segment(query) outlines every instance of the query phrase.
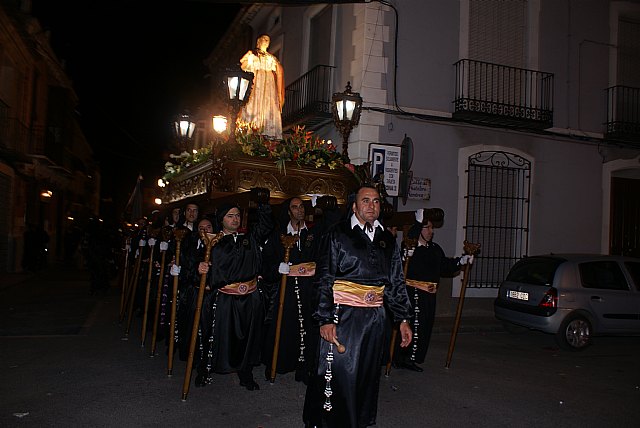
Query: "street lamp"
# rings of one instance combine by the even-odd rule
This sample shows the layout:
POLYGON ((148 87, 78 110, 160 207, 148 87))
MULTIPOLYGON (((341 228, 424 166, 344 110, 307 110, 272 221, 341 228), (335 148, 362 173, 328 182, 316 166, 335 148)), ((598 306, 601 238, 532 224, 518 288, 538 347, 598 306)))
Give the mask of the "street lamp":
POLYGON ((242 70, 238 65, 237 67, 227 69, 224 75, 224 82, 231 112, 228 138, 231 140, 235 138, 235 133, 237 118, 240 109, 247 101, 250 96, 254 77, 253 73, 242 70))
POLYGON ((186 111, 179 115, 174 122, 174 131, 177 138, 181 145, 185 145, 192 139, 196 124, 192 121, 188 111, 186 111))
POLYGON ((348 141, 351 130, 358 125, 363 101, 359 93, 355 93, 351 92, 350 82, 348 82, 345 91, 340 93, 334 93, 332 98, 333 114, 333 118, 335 125, 343 137, 343 149, 342 153, 344 157, 348 159, 348 141))

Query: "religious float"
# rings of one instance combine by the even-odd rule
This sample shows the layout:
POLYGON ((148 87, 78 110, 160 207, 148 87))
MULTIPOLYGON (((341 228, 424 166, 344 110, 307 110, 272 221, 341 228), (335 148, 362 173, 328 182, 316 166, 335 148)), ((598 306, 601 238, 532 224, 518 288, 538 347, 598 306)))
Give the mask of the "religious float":
POLYGON ((180 155, 172 155, 172 161, 165 163, 165 194, 163 200, 170 207, 181 207, 190 202, 198 203, 202 213, 213 212, 218 204, 231 201, 251 209, 250 190, 254 188, 268 189, 270 193, 270 202, 274 205, 290 197, 297 196, 309 203, 316 195, 326 195, 335 197, 337 204, 343 206, 348 202, 348 198, 361 182, 368 180, 367 164, 357 166, 349 163, 348 158, 340 154, 331 141, 322 140, 302 126, 297 126, 281 140, 272 140, 254 131, 247 124, 239 124, 235 131, 235 138, 226 140, 214 141, 211 146, 191 154, 184 152, 180 155))

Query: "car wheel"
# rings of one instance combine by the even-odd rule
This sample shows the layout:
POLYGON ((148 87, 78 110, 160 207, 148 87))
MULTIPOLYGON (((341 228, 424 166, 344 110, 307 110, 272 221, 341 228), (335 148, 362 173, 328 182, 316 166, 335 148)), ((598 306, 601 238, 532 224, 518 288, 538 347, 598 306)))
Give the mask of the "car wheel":
POLYGON ((569 315, 562 323, 559 330, 556 334, 556 340, 559 346, 563 349, 573 351, 579 351, 584 349, 591 344, 591 333, 592 331, 590 322, 582 316, 578 315, 569 315))

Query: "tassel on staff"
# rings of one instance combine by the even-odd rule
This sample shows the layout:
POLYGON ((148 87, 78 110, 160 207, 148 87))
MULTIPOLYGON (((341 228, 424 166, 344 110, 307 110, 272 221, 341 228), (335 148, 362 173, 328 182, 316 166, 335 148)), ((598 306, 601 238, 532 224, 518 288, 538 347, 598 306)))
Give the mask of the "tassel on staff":
MULTIPOLYGON (((276 325, 275 339, 272 357, 272 362, 270 376, 270 382, 274 383, 276 375, 277 359, 278 359, 279 347, 281 328, 283 312, 286 286, 288 277, 288 274, 282 274, 280 289, 279 302, 276 325)), ((285 248, 284 263, 289 263, 290 251, 299 239, 299 235, 281 235, 280 239, 285 248)))
POLYGON ((139 276, 141 265, 142 255, 143 249, 146 245, 146 239, 140 239, 138 243, 138 248, 136 257, 136 261, 134 275, 132 278, 131 284, 129 285, 128 308, 128 315, 127 326, 125 332, 126 335, 129 335, 130 330, 133 317, 132 316, 135 298, 135 294, 138 286, 139 276))
POLYGON ((129 265, 129 256, 131 244, 131 239, 128 235, 125 240, 124 253, 122 257, 122 261, 121 265, 119 283, 121 289, 120 304, 119 318, 119 322, 121 322, 123 318, 127 292, 128 275, 130 266, 129 265))
MULTIPOLYGON (((175 327, 177 307, 177 300, 179 276, 173 276, 173 284, 171 302, 170 322, 169 331, 170 335, 169 339, 168 358, 167 376, 172 376, 174 356, 175 336, 175 327)), ((173 236, 175 240, 176 247, 175 260, 175 265, 180 267, 180 262, 181 242, 189 231, 187 228, 178 227, 173 230, 173 236)))
MULTIPOLYGON (((188 356, 185 377, 183 385, 182 397, 182 401, 186 401, 190 386, 196 342, 200 319, 206 284, 207 274, 202 274, 199 288, 197 298, 196 308, 194 316, 188 356)), ((214 235, 203 231, 199 234, 205 246, 205 257, 204 262, 209 264, 211 249, 224 235, 223 231, 214 235)))
POLYGON ((154 319, 150 355, 152 358, 155 354, 160 310, 162 297, 162 288, 164 281, 164 277, 166 257, 166 251, 168 246, 167 242, 171 236, 172 229, 169 225, 162 228, 161 233, 160 252, 161 254, 160 269, 158 281, 155 306, 154 319))
POLYGON ((141 346, 144 347, 146 338, 148 318, 148 314, 150 294, 151 280, 153 275, 154 267, 154 250, 156 241, 159 231, 154 229, 149 229, 149 238, 147 243, 150 248, 149 262, 148 263, 147 280, 145 290, 144 306, 142 323, 141 338, 141 346))
MULTIPOLYGON (((407 255, 403 267, 403 274, 406 281, 407 275, 408 267, 411 257, 409 254, 409 252, 413 251, 417 245, 418 241, 417 239, 408 238, 410 226, 403 226, 403 242, 405 247, 407 251, 407 255)), ((395 347, 395 343, 397 339, 398 327, 394 325, 393 329, 390 343, 389 358, 385 368, 385 376, 389 375, 393 359, 395 347)))

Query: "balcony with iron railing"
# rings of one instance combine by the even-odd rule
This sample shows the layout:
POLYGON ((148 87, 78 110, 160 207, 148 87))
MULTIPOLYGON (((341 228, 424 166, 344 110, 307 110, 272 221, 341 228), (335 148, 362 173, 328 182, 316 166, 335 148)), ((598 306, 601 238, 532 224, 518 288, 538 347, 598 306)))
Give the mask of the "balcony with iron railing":
POLYGON ((0 147, 13 153, 20 154, 26 154, 27 152, 29 135, 29 128, 16 118, 10 118, 6 116, 0 116, 0 147))
POLYGON ((318 65, 297 79, 286 87, 285 92, 285 101, 282 116, 282 120, 283 130, 291 129, 294 125, 305 125, 308 130, 315 130, 332 121, 332 114, 331 105, 333 74, 334 66, 318 65))
POLYGON ((607 117, 605 133, 605 138, 613 140, 636 142, 640 142, 640 88, 625 86, 614 86, 606 89, 607 99, 607 117))
POLYGON ((472 60, 464 59, 455 63, 456 80, 453 118, 475 123, 524 129, 545 129, 553 126, 553 109, 554 77, 552 73, 543 72, 472 60))

